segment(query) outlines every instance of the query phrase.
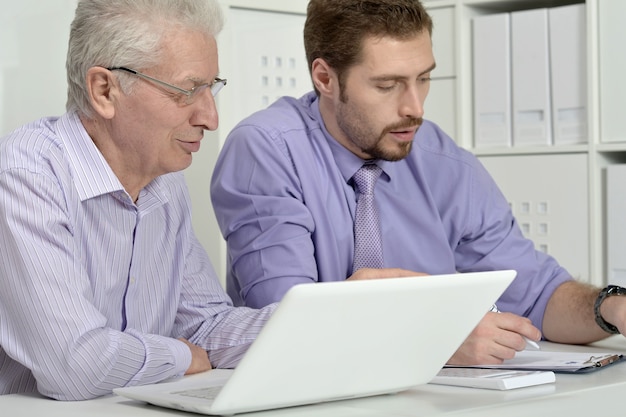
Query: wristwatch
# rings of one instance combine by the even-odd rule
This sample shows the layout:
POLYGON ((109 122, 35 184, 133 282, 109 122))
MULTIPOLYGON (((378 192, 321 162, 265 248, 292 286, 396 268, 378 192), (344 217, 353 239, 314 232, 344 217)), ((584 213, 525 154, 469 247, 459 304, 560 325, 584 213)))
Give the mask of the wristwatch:
POLYGON ((602 303, 606 298, 610 296, 620 295, 626 295, 626 288, 614 285, 609 285, 601 290, 595 302, 594 307, 595 321, 602 329, 608 333, 613 334, 619 334, 620 332, 617 327, 612 324, 605 321, 600 312, 600 307, 602 303))

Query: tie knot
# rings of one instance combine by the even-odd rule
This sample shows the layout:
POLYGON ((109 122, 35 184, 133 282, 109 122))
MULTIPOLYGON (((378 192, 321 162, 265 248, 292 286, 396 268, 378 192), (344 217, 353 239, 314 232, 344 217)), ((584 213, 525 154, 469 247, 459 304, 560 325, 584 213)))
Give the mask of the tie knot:
POLYGON ((374 189, 375 184, 378 178, 382 172, 381 168, 375 164, 364 164, 353 176, 354 181, 357 186, 358 190, 361 194, 372 194, 374 189))

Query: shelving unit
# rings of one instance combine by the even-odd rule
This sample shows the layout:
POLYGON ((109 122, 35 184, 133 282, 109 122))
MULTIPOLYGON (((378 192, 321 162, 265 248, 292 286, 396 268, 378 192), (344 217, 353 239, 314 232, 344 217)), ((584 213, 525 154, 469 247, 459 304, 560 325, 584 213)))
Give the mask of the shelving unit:
MULTIPOLYGON (((626 39, 621 21, 626 13, 624 0, 427 0, 425 4, 435 21, 434 45, 435 55, 451 52, 438 50, 437 37, 453 37, 454 59, 453 79, 456 86, 453 99, 456 116, 452 124, 439 123, 459 144, 475 153, 490 171, 511 203, 518 219, 524 216, 515 205, 521 199, 525 207, 538 195, 552 194, 556 212, 551 213, 551 221, 558 223, 570 222, 566 227, 554 228, 551 243, 548 247, 531 231, 530 236, 539 248, 546 248, 579 279, 601 286, 612 278, 606 259, 606 238, 608 226, 605 219, 606 210, 605 169, 609 165, 626 163, 626 133, 622 117, 626 94, 626 84, 622 82, 626 66, 626 59, 621 57, 621 47, 626 39), (583 145, 486 148, 473 148, 472 18, 480 15, 575 4, 584 3, 586 10, 587 93, 588 141, 583 145), (568 175, 561 175, 563 170, 574 170, 568 175), (573 206, 584 205, 584 210, 573 206), (519 180, 527 177, 528 181, 519 180)), ((435 78, 430 95, 447 94, 438 92, 435 78)), ((434 103, 443 102, 444 98, 436 98, 434 103)), ((431 117, 437 123, 438 117, 431 117)))

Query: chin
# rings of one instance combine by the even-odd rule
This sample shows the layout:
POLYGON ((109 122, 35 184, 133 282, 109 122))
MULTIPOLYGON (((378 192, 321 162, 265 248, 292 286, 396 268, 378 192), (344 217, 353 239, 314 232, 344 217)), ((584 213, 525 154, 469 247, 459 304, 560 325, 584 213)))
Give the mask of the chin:
POLYGON ((177 172, 182 171, 190 167, 192 162, 192 158, 189 154, 186 159, 182 159, 175 164, 169 166, 168 172, 177 172))
POLYGON ((371 153, 375 158, 388 161, 398 161, 403 159, 407 157, 410 152, 412 148, 412 142, 404 144, 386 148, 376 149, 371 153))

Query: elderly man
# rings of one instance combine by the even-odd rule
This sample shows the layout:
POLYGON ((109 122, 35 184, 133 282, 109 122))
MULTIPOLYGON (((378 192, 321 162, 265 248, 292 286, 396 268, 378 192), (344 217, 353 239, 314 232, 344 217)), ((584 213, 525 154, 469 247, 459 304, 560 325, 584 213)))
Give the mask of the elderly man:
POLYGON ((19 128, 0 142, 0 394, 34 391, 53 398, 65 400, 87 399, 110 393, 116 387, 157 382, 175 376, 235 365, 273 311, 274 305, 263 309, 235 308, 221 287, 207 255, 192 232, 190 202, 182 171, 191 164, 193 153, 199 150, 204 131, 217 129, 218 119, 214 97, 226 81, 218 77, 218 57, 215 37, 222 27, 222 16, 216 0, 79 0, 71 30, 67 60, 69 89, 66 115, 48 117, 19 128))

